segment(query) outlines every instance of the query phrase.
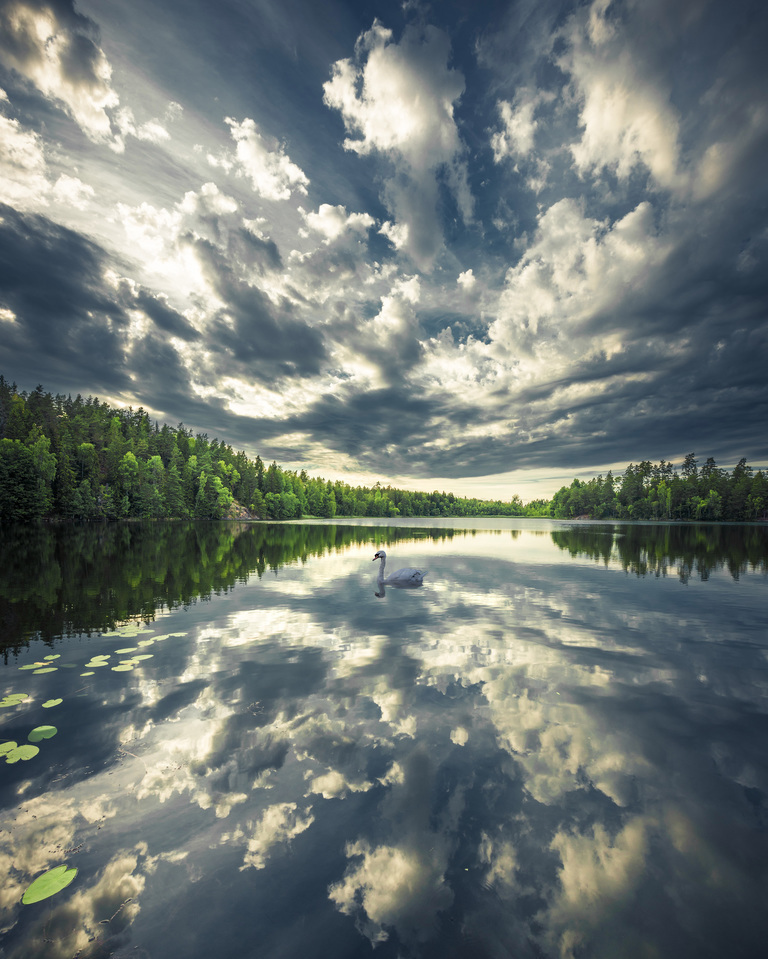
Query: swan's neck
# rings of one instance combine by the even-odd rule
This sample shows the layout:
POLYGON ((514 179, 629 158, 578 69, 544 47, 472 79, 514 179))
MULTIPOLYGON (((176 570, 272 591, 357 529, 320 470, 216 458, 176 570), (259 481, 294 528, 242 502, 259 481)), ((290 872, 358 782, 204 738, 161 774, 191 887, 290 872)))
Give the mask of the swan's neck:
POLYGON ((382 580, 384 577, 384 572, 386 560, 386 556, 382 556, 380 559, 380 567, 378 575, 379 580, 382 580))

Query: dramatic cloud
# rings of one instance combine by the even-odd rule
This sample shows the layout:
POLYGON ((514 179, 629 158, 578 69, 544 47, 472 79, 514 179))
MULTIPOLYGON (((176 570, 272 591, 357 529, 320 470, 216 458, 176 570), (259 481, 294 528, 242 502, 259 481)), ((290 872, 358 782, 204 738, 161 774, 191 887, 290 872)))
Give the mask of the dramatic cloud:
POLYGON ((49 3, 31 0, 3 0, 0 10, 0 58, 5 65, 15 70, 36 86, 45 97, 62 104, 88 137, 96 142, 110 142, 116 146, 109 111, 118 106, 119 98, 111 85, 112 69, 98 43, 98 27, 92 20, 77 13, 69 0, 53 0, 49 3))
POLYGON ((376 21, 371 29, 359 38, 355 60, 338 61, 334 66, 332 79, 324 85, 326 104, 340 111, 351 134, 344 144, 345 148, 361 155, 380 153, 392 163, 394 175, 385 182, 385 199, 396 220, 384 232, 394 245, 408 253, 420 269, 429 270, 443 243, 439 199, 439 176, 443 175, 465 220, 471 217, 472 205, 463 158, 463 148, 454 117, 455 105, 464 91, 464 79, 458 71, 449 68, 450 39, 435 27, 407 28, 399 45, 393 42, 393 32, 376 21))
POLYGON ((42 143, 39 136, 33 132, 23 130, 17 120, 0 116, 0 193, 6 202, 13 204, 18 209, 34 208, 46 203, 45 197, 50 188, 46 175, 46 163, 42 143))
MULTIPOLYGON (((473 477, 507 477, 514 470, 601 472, 641 458, 679 460, 692 449, 725 465, 768 458, 762 425, 768 406, 763 360, 768 342, 764 155, 768 146, 764 39, 768 14, 740 0, 731 16, 710 2, 513 0, 492 15, 482 6, 456 17, 450 6, 395 5, 378 19, 342 0, 330 31, 301 0, 291 21, 269 0, 252 13, 271 40, 245 55, 242 10, 228 0, 216 11, 137 3, 130 30, 113 0, 84 16, 69 0, 1 0, 0 5, 0 191, 2 195, 0 303, 5 369, 23 387, 91 393, 142 406, 292 467, 444 485, 469 494, 473 477), (185 17, 170 58, 165 37, 175 16, 185 17)), ((502 496, 516 490, 499 478, 502 496)))
POLYGON ((250 179, 255 192, 266 199, 275 200, 288 200, 294 191, 306 195, 309 181, 303 171, 289 159, 283 146, 273 139, 263 135, 254 121, 247 118, 239 123, 231 118, 225 118, 236 144, 236 160, 242 173, 250 179))

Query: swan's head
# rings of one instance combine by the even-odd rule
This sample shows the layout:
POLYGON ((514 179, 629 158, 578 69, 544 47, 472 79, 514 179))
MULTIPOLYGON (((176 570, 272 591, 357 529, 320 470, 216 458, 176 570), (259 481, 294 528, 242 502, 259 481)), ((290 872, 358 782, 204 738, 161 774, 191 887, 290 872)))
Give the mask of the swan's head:
POLYGON ((386 559, 386 553, 384 550, 380 550, 378 551, 377 551, 373 558, 373 561, 376 561, 378 559, 386 559))

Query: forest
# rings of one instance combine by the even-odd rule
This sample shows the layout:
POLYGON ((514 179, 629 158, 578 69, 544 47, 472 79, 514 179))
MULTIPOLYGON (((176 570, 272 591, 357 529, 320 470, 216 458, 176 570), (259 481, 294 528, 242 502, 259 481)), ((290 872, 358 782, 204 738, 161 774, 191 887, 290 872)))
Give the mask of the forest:
POLYGON ((548 511, 545 515, 566 519, 587 516, 593 519, 612 518, 634 520, 684 520, 750 522, 768 519, 768 476, 764 470, 753 470, 743 457, 731 471, 719 468, 711 456, 700 467, 693 453, 689 453, 684 459, 679 472, 669 463, 662 460, 657 464, 646 461, 629 465, 620 478, 608 473, 585 482, 574 479, 570 486, 563 486, 545 506, 548 511))
POLYGON ((26 522, 37 519, 115 520, 132 518, 217 519, 237 517, 282 520, 315 517, 369 516, 374 517, 524 515, 525 508, 517 495, 507 502, 455 497, 452 493, 407 491, 377 484, 371 488, 333 482, 264 462, 202 433, 195 435, 181 423, 176 428, 156 423, 142 408, 115 409, 93 397, 53 395, 40 386, 27 394, 0 375, 0 521, 26 522))
POLYGON ((54 395, 39 386, 32 392, 21 391, 0 374, 0 521, 7 523, 47 519, 100 520, 253 518, 279 520, 356 516, 387 517, 550 516, 556 518, 753 521, 766 519, 768 508, 768 476, 741 460, 731 472, 717 467, 711 457, 700 468, 693 453, 686 455, 678 473, 670 462, 629 464, 621 478, 608 474, 560 488, 551 500, 540 499, 524 504, 517 494, 506 501, 459 497, 451 493, 401 490, 379 482, 371 488, 327 480, 265 462, 183 426, 160 425, 142 408, 114 408, 94 397, 54 395))

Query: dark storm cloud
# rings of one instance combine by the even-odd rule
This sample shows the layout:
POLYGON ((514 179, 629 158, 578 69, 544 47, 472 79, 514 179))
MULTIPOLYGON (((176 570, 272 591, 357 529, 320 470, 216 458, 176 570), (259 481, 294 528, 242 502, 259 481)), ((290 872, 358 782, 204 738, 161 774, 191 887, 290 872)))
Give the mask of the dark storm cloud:
POLYGON ((191 342, 199 340, 201 335, 186 319, 182 314, 172 308, 163 298, 154 295, 143 289, 134 298, 135 306, 144 311, 154 324, 169 335, 191 342))
POLYGON ((200 429, 206 429, 205 425, 222 419, 223 401, 215 397, 203 400, 196 396, 190 377, 190 373, 184 365, 177 350, 160 335, 153 331, 133 341, 126 351, 127 367, 137 371, 138 390, 142 403, 173 422, 182 421, 200 425, 200 429))
POLYGON ((17 316, 14 323, 3 323, 3 348, 5 373, 21 378, 59 382, 64 368, 68 382, 90 388, 120 389, 130 383, 125 369, 122 342, 128 319, 122 306, 116 302, 104 284, 103 272, 106 258, 103 250, 80 235, 38 215, 20 213, 0 204, 0 273, 3 277, 0 301, 17 316))
POLYGON ((246 265, 255 265, 262 271, 282 269, 283 263, 277 245, 274 241, 262 238, 245 229, 239 229, 235 235, 240 262, 246 265))
POLYGON ((272 382, 276 377, 317 374, 327 356, 321 332, 292 314, 292 308, 286 300, 277 308, 263 292, 240 277, 232 265, 212 243, 199 238, 189 238, 205 276, 217 295, 226 305, 213 319, 208 336, 208 347, 219 354, 219 370, 236 369, 263 382, 272 382))
POLYGON ((0 273, 3 279, 0 306, 15 313, 15 322, 2 322, 2 373, 25 384, 42 382, 48 389, 65 391, 115 393, 138 390, 142 404, 186 418, 199 417, 202 421, 214 414, 217 404, 197 401, 177 351, 163 338, 168 334, 192 341, 200 335, 164 301, 123 281, 112 286, 104 279, 109 260, 104 250, 80 235, 38 215, 23 214, 0 205, 0 273), (130 310, 143 310, 157 326, 140 339, 129 338, 130 310))
POLYGON ((0 51, 11 58, 14 65, 24 66, 42 60, 43 52, 40 39, 33 27, 25 17, 19 15, 27 12, 42 13, 52 13, 60 26, 76 32, 77 41, 72 52, 78 55, 74 59, 67 53, 67 62, 73 76, 88 81, 94 77, 87 69, 94 64, 94 41, 98 41, 98 28, 95 22, 75 10, 73 0, 0 0, 0 51))
POLYGON ((445 402, 432 397, 415 396, 394 388, 385 388, 349 394, 342 399, 335 396, 324 396, 315 401, 306 412, 283 420, 260 419, 256 425, 257 435, 275 451, 279 450, 288 456, 296 452, 294 447, 281 446, 280 438, 283 433, 307 433, 312 443, 322 443, 359 461, 374 472, 402 470, 405 464, 418 475, 429 475, 428 456, 422 449, 423 444, 435 438, 434 422, 437 418, 449 414, 445 402))
POLYGON ((34 384, 120 394, 169 417, 294 464, 343 457, 380 474, 462 477, 526 468, 587 469, 595 463, 679 458, 691 449, 724 463, 767 458, 768 244, 765 177, 768 7, 739 0, 729 8, 687 0, 649 0, 648 4, 518 0, 488 4, 384 5, 279 3, 135 3, 128 19, 116 0, 99 4, 98 24, 77 13, 71 0, 0 0, 2 117, 14 150, 0 143, 0 179, 18 177, 19 195, 51 218, 6 209, 0 231, 2 309, 3 372, 34 384), (418 65, 419 93, 443 91, 453 107, 432 140, 406 81, 418 65), (233 415, 260 387, 285 393, 292 413, 265 419, 233 415), (307 181, 307 198, 266 199, 255 184, 297 166, 307 181), (53 12, 49 47, 18 12, 53 12), (88 206, 66 206, 77 186, 54 187, 61 170, 80 178, 88 206), (227 139, 227 118, 261 131, 261 139, 227 139), (388 196, 397 176, 422 184, 421 194, 388 196), (440 38, 439 58, 411 40, 414 30, 440 38), (380 97, 366 97, 360 70, 370 64, 380 97), (339 75, 335 108, 323 106, 323 84, 339 75), (391 40, 363 48, 376 18, 391 40), (460 162, 465 195, 449 177, 446 156, 460 162), (443 156, 442 171, 420 182, 413 169, 431 170, 435 156, 443 156), (120 223, 146 236, 129 250, 120 223), (342 81, 345 61, 358 71, 356 84, 342 81), (310 380, 319 395, 298 412, 310 380), (411 242, 423 271, 401 256, 411 242), (357 137, 359 153, 345 147, 345 136, 357 137))

